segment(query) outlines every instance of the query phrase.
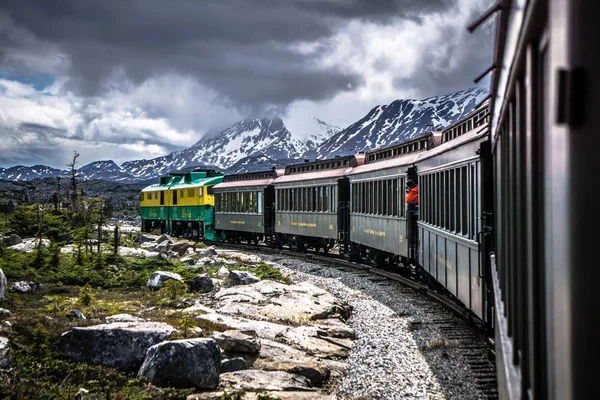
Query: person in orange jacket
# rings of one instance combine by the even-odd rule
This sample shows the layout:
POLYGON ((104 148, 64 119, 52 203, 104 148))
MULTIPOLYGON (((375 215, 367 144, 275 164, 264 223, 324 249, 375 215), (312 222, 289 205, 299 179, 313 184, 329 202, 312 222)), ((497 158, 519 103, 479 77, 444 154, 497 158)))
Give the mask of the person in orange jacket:
POLYGON ((406 186, 407 193, 405 199, 406 203, 409 205, 413 204, 417 206, 419 202, 418 197, 418 186, 414 181, 410 180, 408 180, 406 186))

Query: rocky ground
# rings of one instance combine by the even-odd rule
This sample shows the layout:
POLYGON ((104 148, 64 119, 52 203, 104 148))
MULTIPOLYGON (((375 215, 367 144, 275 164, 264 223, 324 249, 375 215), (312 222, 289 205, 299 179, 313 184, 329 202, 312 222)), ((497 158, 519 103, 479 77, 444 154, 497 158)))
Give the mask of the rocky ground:
MULTIPOLYGON (((154 398, 168 395, 160 388, 195 388, 196 392, 187 399, 333 399, 480 398, 485 397, 477 385, 474 376, 462 354, 461 340, 446 334, 445 327, 465 326, 446 310, 411 290, 382 278, 293 258, 204 247, 167 236, 140 235, 137 244, 118 249, 122 256, 175 262, 193 273, 181 274, 156 269, 149 277, 145 291, 126 293, 117 312, 103 312, 93 308, 94 317, 88 320, 80 310, 72 309, 63 319, 46 316, 46 324, 68 327, 59 338, 56 349, 58 355, 71 362, 98 365, 123 371, 150 385, 154 398), (165 293, 173 297, 152 303, 147 300, 165 293)), ((38 282, 20 281, 9 285, 0 273, 0 300, 8 290, 21 296, 34 296, 47 290, 38 282)), ((15 314, 0 308, 0 319, 4 319, 2 330, 13 335, 20 322, 18 313, 25 308, 13 307, 15 314)), ((20 252, 31 252, 36 241, 13 237, 4 239, 6 246, 20 252)), ((0 336, 0 368, 13 365, 8 338, 0 336)), ((88 398, 98 398, 82 388, 88 398)), ((72 252, 73 248, 65 247, 63 252, 72 252)))

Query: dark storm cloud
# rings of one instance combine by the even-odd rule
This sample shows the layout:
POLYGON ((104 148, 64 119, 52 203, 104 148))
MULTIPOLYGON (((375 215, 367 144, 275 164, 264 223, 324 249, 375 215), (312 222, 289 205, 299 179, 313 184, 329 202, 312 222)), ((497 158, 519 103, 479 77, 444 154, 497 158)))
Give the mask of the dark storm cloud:
MULTIPOLYGON (((464 26, 440 27, 441 32, 440 36, 444 38, 444 42, 433 48, 422 51, 418 64, 422 66, 416 73, 406 78, 396 78, 393 82, 394 87, 399 90, 412 89, 418 92, 422 97, 426 97, 450 93, 457 91, 474 84, 473 80, 483 72, 492 62, 493 25, 488 23, 471 35, 464 26)), ((482 13, 483 9, 474 11, 466 21, 470 22, 482 13)), ((487 78, 479 83, 485 87, 489 86, 487 78)))
MULTIPOLYGON (((284 106, 297 99, 320 100, 330 98, 339 92, 359 87, 364 80, 358 73, 343 73, 338 67, 322 68, 316 61, 330 49, 326 41, 339 29, 353 19, 384 23, 395 17, 418 18, 423 14, 445 10, 452 1, 436 0, 285 0, 230 1, 224 0, 197 1, 193 0, 131 0, 121 1, 99 0, 76 1, 66 0, 4 0, 0 7, 17 27, 33 34, 34 38, 56 46, 71 59, 69 87, 82 95, 97 95, 106 89, 107 79, 120 76, 135 83, 169 72, 191 75, 221 95, 223 102, 258 110, 267 105, 284 106), (318 43, 309 54, 300 54, 289 47, 300 43, 318 43)), ((18 40, 13 33, 0 31, 0 44, 18 40)))

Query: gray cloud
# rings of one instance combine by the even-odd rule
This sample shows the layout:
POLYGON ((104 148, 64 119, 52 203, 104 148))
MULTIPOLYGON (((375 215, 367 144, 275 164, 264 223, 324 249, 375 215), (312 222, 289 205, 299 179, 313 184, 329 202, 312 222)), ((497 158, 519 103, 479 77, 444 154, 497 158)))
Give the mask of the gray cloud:
POLYGON ((284 106, 297 99, 320 100, 329 98, 338 93, 360 87, 364 79, 357 73, 344 72, 337 66, 323 67, 317 62, 328 49, 327 41, 339 29, 353 19, 387 24, 392 18, 415 17, 427 13, 444 10, 455 1, 435 0, 305 0, 209 1, 179 0, 174 1, 148 0, 108 1, 104 0, 73 1, 67 0, 5 0, 0 6, 18 27, 32 33, 35 38, 57 45, 61 52, 70 57, 69 88, 83 95, 96 95, 106 90, 107 80, 119 76, 137 84, 153 76, 168 73, 189 74, 221 95, 227 101, 238 107, 249 107, 253 111, 262 110, 266 105, 284 106), (320 43, 310 55, 294 51, 293 46, 302 42, 320 43))

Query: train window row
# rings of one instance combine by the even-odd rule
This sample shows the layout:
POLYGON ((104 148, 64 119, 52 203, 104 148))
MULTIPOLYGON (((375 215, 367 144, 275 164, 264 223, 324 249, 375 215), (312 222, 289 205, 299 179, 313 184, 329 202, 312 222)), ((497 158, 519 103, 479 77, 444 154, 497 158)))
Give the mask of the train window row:
POLYGON ((277 211, 292 211, 315 212, 336 212, 337 206, 336 191, 337 189, 335 185, 329 185, 327 186, 321 186, 278 189, 276 193, 276 203, 277 211))
POLYGON ((443 143, 456 138, 461 135, 470 131, 475 128, 483 125, 489 123, 489 111, 487 106, 485 108, 472 117, 448 129, 443 132, 443 143))
POLYGON ((472 240, 476 240, 478 224, 479 184, 478 186, 479 163, 473 163, 452 169, 426 174, 419 176, 419 221, 450 232, 462 235, 472 240))
POLYGON ((233 192, 215 193, 215 212, 232 213, 258 213, 262 212, 262 192, 258 191, 248 191, 244 192, 233 192))
POLYGON ((403 190, 404 186, 405 178, 391 179, 384 180, 352 183, 351 190, 351 207, 352 213, 388 216, 396 216, 405 217, 405 211, 403 190))

